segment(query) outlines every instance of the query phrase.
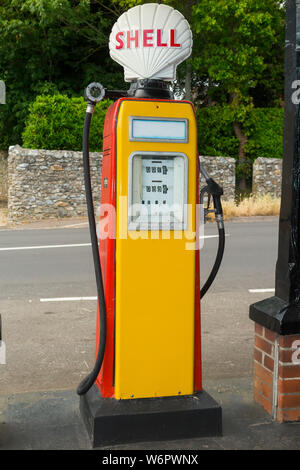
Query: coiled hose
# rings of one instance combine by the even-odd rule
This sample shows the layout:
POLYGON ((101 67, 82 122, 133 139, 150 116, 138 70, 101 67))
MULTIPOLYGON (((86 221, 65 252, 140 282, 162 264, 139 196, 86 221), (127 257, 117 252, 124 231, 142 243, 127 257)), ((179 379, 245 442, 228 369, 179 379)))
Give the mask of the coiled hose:
POLYGON ((92 247, 93 258, 97 289, 98 299, 98 305, 100 329, 99 345, 96 359, 93 370, 81 382, 77 388, 77 395, 85 395, 92 386, 98 377, 103 361, 105 351, 106 337, 106 308, 102 274, 100 259, 94 211, 94 206, 92 192, 90 171, 89 148, 89 140, 90 126, 95 105, 89 103, 87 107, 84 124, 83 135, 83 157, 84 179, 90 231, 90 235, 92 247))

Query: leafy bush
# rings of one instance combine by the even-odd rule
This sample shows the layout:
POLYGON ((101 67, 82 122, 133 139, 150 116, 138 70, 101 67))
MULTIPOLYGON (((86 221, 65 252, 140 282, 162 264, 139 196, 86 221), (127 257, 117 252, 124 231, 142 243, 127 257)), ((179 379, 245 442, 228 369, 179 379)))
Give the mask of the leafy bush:
MULTIPOLYGON (((283 121, 284 113, 282 108, 253 108, 248 110, 246 115, 243 119, 242 128, 248 139, 245 149, 247 157, 252 161, 259 157, 282 158, 283 132, 283 121)), ((203 155, 238 157, 239 142, 234 133, 233 126, 233 114, 228 106, 216 106, 199 109, 197 113, 198 129, 198 143, 199 153, 203 155)))
POLYGON ((236 139, 232 125, 232 115, 229 111, 228 107, 215 106, 213 107, 200 108, 197 113, 198 133, 198 146, 199 154, 210 156, 219 156, 232 157, 236 158, 238 154, 239 143, 237 137, 236 139))
MULTIPOLYGON (((30 106, 25 129, 23 133, 23 146, 31 148, 37 148, 71 150, 82 150, 82 133, 86 104, 83 98, 72 98, 59 94, 52 95, 40 95, 30 106)), ((243 130, 248 138, 246 149, 247 158, 252 161, 259 157, 282 158, 283 108, 250 108, 243 118, 243 130)), ((215 106, 198 109, 197 113, 198 131, 198 147, 200 155, 238 157, 239 142, 234 133, 233 126, 233 114, 229 106, 215 106)), ((102 135, 105 116, 107 109, 111 102, 106 100, 96 106, 92 122, 90 136, 90 151, 100 151, 102 147, 102 135)))
MULTIPOLYGON (((86 108, 86 103, 83 98, 70 98, 64 95, 56 94, 52 96, 48 95, 39 95, 30 107, 25 129, 22 135, 23 139, 23 146, 28 148, 56 150, 82 150, 82 138, 83 126, 86 108)), ((107 100, 98 104, 95 109, 91 126, 90 135, 90 151, 98 151, 102 150, 102 135, 106 111, 111 102, 107 100)))
POLYGON ((28 109, 31 103, 30 98, 26 95, 18 96, 12 92, 8 92, 6 98, 6 105, 0 105, 0 150, 7 150, 10 145, 22 144, 22 133, 24 129, 24 123, 28 114, 28 109))
POLYGON ((244 124, 243 129, 248 138, 248 141, 246 145, 246 152, 249 158, 253 161, 258 157, 273 158, 282 158, 283 152, 283 130, 284 110, 281 108, 254 108, 249 112, 248 117, 244 124))

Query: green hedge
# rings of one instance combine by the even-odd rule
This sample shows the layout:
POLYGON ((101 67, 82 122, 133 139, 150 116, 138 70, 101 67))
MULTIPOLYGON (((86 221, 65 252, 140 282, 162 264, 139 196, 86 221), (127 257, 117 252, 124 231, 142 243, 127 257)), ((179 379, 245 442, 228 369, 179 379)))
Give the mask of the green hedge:
MULTIPOLYGON (((82 133, 86 104, 83 98, 69 98, 63 95, 56 94, 52 96, 48 95, 39 95, 31 106, 23 136, 23 146, 30 148, 82 150, 82 133)), ((277 108, 257 108, 249 110, 243 124, 243 129, 248 138, 246 149, 247 156, 253 161, 259 157, 273 157, 282 158, 283 109, 277 108)), ((237 158, 239 145, 234 133, 232 123, 232 113, 229 107, 214 106, 197 110, 198 132, 198 148, 200 154, 212 156, 225 156, 237 158)), ((90 140, 90 151, 98 151, 102 149, 102 136, 105 114, 111 101, 107 100, 99 103, 96 107, 91 127, 90 140)))
POLYGON ((284 110, 281 108, 257 108, 251 110, 244 124, 243 129, 248 138, 248 142, 246 145, 246 152, 248 157, 253 161, 258 157, 273 158, 282 158, 283 154, 283 132, 284 110))
POLYGON ((238 154, 239 144, 234 134, 232 123, 231 113, 228 112, 228 107, 215 106, 213 107, 200 108, 197 112, 198 134, 198 150, 201 155, 212 156, 236 157, 238 154))
MULTIPOLYGON (((282 158, 283 136, 283 124, 284 112, 282 108, 252 108, 247 114, 243 126, 243 130, 249 139, 246 145, 246 153, 249 159, 253 161, 259 157, 282 158)), ((232 116, 227 107, 214 106, 209 108, 202 108, 197 112, 198 128, 198 143, 199 153, 203 155, 237 157, 239 144, 232 127, 232 116)))
MULTIPOLYGON (((53 150, 57 149, 66 150, 76 150, 80 151, 82 148, 82 133, 86 107, 86 103, 83 98, 69 98, 64 95, 57 94, 52 96, 48 95, 42 95, 37 97, 35 101, 30 107, 29 114, 26 123, 25 129, 22 135, 23 139, 23 146, 28 148, 53 150)), ((98 151, 102 150, 102 135, 105 116, 108 107, 112 101, 105 100, 97 105, 93 117, 90 133, 90 151, 98 151)))

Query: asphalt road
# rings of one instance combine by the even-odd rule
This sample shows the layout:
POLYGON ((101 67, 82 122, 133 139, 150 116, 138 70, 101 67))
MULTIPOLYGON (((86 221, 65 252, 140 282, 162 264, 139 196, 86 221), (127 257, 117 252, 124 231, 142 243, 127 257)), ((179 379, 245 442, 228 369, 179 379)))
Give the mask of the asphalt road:
MULTIPOLYGON (((39 302, 42 297, 96 296, 90 246, 57 247, 63 245, 90 244, 87 228, 38 230, 0 230, 0 312, 3 317, 4 336, 7 352, 6 364, 0 365, 0 448, 25 449, 89 448, 90 444, 78 412, 78 399, 74 389, 91 368, 94 360, 96 301, 39 302), (35 249, 24 249, 28 247, 40 247, 35 249)), ((214 438, 117 446, 120 450, 133 449, 298 449, 299 433, 294 423, 281 425, 274 422, 252 398, 253 324, 248 318, 249 304, 273 294, 267 293, 250 293, 249 289, 266 289, 274 287, 274 273, 277 253, 277 219, 269 218, 265 220, 252 220, 226 223, 226 251, 221 271, 213 287, 201 303, 202 325, 202 354, 204 387, 222 406, 224 433, 222 438, 214 438)), ((207 238, 201 254, 202 280, 207 276, 214 257, 217 243, 217 238, 207 238)), ((214 225, 206 225, 205 235, 210 237, 216 234, 214 225)))
MULTIPOLYGON (((69 228, 65 229, 0 230, 0 299, 31 299, 55 297, 90 296, 96 295, 89 235, 88 228, 69 228), (79 244, 85 244, 88 246, 75 246, 79 244), (27 249, 33 247, 38 249, 27 249)), ((250 222, 226 222, 226 247, 223 264, 220 272, 211 292, 227 292, 246 291, 257 288, 274 288, 274 274, 277 252, 277 233, 278 221, 273 219, 250 222)), ((201 251, 201 279, 205 280, 213 262, 217 247, 217 238, 207 238, 201 251)), ((216 227, 212 224, 206 224, 205 229, 205 236, 217 235, 216 227)))
MULTIPOLYGON (((6 344, 7 354, 6 365, 0 365, 0 388, 2 393, 73 389, 91 368, 94 360, 96 300, 43 302, 39 299, 65 297, 94 297, 96 293, 88 228, 73 228, 0 230, 0 311, 3 321, 3 338, 6 344), (62 245, 85 245, 67 247, 62 245)), ((248 289, 269 289, 274 287, 274 276, 277 253, 278 221, 274 218, 258 220, 231 222, 226 222, 226 250, 222 267, 213 287, 202 301, 202 340, 204 385, 206 380, 218 380, 231 378, 252 377, 253 325, 248 316, 250 304, 273 294, 269 293, 250 293, 248 289)), ((205 280, 213 263, 216 251, 217 238, 206 238, 201 254, 201 281, 205 280)), ((216 235, 215 225, 207 224, 204 234, 209 237, 216 235)))

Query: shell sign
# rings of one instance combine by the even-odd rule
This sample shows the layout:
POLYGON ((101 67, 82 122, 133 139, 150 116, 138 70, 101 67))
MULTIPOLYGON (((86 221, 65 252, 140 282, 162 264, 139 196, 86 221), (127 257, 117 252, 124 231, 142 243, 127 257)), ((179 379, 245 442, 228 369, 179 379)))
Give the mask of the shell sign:
POLYGON ((111 58, 124 67, 125 81, 130 82, 143 78, 150 78, 171 81, 176 80, 176 66, 189 57, 192 50, 192 33, 189 24, 181 13, 169 6, 155 3, 150 3, 134 7, 122 14, 113 27, 110 37, 109 47, 111 58))

